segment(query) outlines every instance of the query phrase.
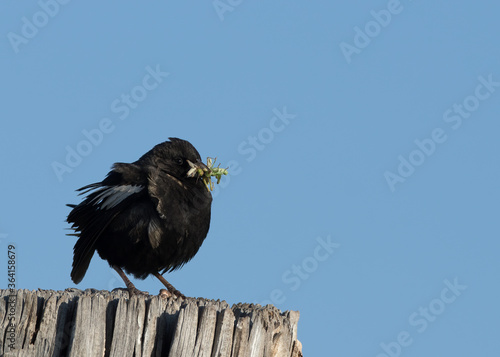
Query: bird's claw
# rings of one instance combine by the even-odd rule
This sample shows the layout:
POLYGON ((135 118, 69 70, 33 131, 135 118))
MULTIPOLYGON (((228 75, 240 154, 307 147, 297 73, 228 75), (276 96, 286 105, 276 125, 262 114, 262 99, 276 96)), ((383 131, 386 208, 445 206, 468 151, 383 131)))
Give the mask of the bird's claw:
POLYGON ((149 292, 145 291, 138 290, 137 288, 133 287, 134 288, 129 288, 127 289, 129 293, 130 297, 135 296, 149 296, 149 292))

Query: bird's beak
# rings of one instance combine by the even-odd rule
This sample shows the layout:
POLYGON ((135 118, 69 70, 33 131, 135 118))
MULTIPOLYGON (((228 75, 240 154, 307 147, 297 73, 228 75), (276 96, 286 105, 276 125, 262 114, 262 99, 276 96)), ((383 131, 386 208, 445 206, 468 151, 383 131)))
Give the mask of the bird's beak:
POLYGON ((204 163, 199 160, 198 160, 194 163, 189 160, 187 160, 188 163, 190 167, 190 169, 187 174, 188 177, 194 177, 197 175, 198 177, 202 177, 206 175, 208 172, 208 176, 210 176, 210 171, 211 171, 204 163))

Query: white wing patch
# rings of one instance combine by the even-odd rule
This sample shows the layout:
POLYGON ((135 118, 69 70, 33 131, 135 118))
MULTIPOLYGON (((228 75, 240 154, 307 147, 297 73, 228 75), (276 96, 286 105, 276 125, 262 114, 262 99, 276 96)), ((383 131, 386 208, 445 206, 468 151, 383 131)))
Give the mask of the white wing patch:
POLYGON ((130 196, 141 191, 145 187, 140 185, 122 185, 118 186, 106 186, 101 189, 101 193, 95 197, 93 204, 100 204, 100 209, 109 209, 114 207, 130 196))

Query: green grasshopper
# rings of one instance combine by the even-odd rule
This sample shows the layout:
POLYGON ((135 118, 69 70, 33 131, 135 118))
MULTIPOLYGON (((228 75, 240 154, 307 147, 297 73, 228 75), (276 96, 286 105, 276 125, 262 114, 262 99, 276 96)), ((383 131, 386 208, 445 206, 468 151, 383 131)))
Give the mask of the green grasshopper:
POLYGON ((208 191, 213 191, 214 185, 211 179, 213 175, 216 179, 219 185, 222 175, 227 175, 228 173, 227 169, 220 168, 220 162, 217 167, 214 167, 216 158, 207 157, 207 169, 203 169, 192 166, 190 170, 188 171, 187 176, 192 177, 197 173, 199 177, 201 177, 208 191))

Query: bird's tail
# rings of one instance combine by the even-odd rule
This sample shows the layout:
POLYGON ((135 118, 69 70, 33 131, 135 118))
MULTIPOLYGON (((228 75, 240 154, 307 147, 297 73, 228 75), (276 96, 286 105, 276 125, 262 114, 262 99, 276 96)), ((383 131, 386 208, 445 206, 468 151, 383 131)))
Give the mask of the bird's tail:
POLYGON ((97 241, 109 224, 114 218, 116 214, 112 216, 104 215, 97 215, 94 209, 90 206, 84 204, 76 205, 67 205, 73 208, 67 219, 68 223, 72 223, 72 228, 76 232, 69 234, 79 237, 74 247, 73 267, 71 273, 71 279, 77 284, 81 282, 88 268, 95 251, 97 241))
POLYGON ((80 283, 85 275, 90 263, 94 253, 93 249, 89 251, 85 251, 76 248, 78 247, 75 245, 74 254, 73 267, 71 273, 71 277, 72 281, 76 284, 80 283))

